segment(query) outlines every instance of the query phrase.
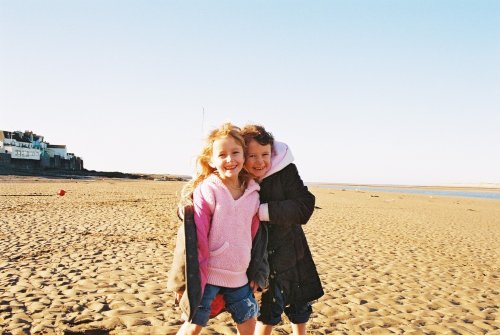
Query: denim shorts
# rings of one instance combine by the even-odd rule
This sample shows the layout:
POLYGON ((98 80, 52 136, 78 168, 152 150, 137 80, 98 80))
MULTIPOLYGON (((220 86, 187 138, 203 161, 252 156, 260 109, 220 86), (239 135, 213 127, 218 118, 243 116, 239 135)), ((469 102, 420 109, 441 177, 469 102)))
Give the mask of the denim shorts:
POLYGON ((200 305, 194 315, 191 323, 201 326, 206 326, 211 312, 211 303, 218 293, 222 294, 225 302, 225 307, 231 314, 234 320, 238 325, 252 318, 256 317, 259 313, 259 307, 248 284, 238 288, 227 288, 206 284, 200 305))
POLYGON ((284 311, 290 321, 295 324, 299 324, 306 323, 309 319, 312 312, 312 308, 309 302, 301 304, 291 304, 285 307, 283 292, 277 284, 275 284, 270 286, 269 290, 263 293, 260 315, 257 319, 266 325, 277 325, 281 320, 281 316, 284 311))

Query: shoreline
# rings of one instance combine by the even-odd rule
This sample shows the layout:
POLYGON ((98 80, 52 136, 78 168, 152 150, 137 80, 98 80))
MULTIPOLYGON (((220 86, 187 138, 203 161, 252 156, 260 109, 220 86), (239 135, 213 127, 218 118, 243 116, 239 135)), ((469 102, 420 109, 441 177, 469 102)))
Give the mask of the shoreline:
MULTIPOLYGON (((57 171, 40 171, 36 172, 24 171, 20 173, 9 173, 9 171, 4 171, 0 170, 0 181, 19 180, 32 180, 36 181, 41 178, 44 180, 85 180, 112 179, 124 180, 129 179, 133 180, 180 181, 187 181, 192 177, 185 175, 161 174, 135 173, 126 173, 114 171, 104 171, 86 170, 82 172, 70 173, 73 171, 67 171, 63 172, 57 171)), ((323 188, 328 187, 336 188, 347 187, 379 188, 382 189, 411 189, 434 190, 456 190, 473 191, 500 192, 500 184, 496 183, 460 184, 412 185, 414 184, 382 184, 350 183, 318 182, 305 182, 306 186, 323 188)))
POLYGON ((105 178, 113 179, 148 180, 175 181, 186 181, 191 177, 182 175, 164 174, 131 173, 127 173, 115 171, 105 171, 85 170, 81 171, 61 170, 39 170, 35 171, 6 169, 0 169, 0 180, 24 180, 22 179, 31 180, 42 178, 49 180, 95 180, 105 178))
POLYGON ((356 187, 370 188, 391 189, 410 189, 433 190, 449 190, 456 191, 460 190, 467 191, 492 192, 500 192, 500 184, 493 183, 477 184, 455 184, 417 185, 404 185, 382 184, 365 184, 343 183, 333 183, 311 182, 306 182, 306 186, 324 188, 330 187, 334 188, 349 187, 349 188, 356 187))

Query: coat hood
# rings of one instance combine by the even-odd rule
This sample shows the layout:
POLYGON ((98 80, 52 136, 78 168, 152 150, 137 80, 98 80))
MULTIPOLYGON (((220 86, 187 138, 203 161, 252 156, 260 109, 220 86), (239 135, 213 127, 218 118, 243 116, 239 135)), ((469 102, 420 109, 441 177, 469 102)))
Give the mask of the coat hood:
POLYGON ((285 143, 275 141, 273 147, 271 161, 271 167, 269 171, 265 175, 262 179, 264 179, 269 176, 275 173, 280 171, 293 162, 294 158, 290 149, 285 143))

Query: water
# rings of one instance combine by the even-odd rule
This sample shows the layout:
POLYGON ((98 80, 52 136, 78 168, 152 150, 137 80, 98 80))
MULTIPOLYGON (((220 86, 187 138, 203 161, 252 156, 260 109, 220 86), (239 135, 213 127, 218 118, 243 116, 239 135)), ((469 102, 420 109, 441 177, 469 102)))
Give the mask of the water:
POLYGON ((463 197, 472 198, 493 199, 500 200, 500 192, 477 191, 457 190, 428 189, 410 188, 399 188, 381 187, 359 186, 330 185, 322 184, 311 184, 310 186, 323 188, 342 189, 350 190, 371 191, 387 192, 398 193, 417 194, 433 196, 442 196, 463 197))

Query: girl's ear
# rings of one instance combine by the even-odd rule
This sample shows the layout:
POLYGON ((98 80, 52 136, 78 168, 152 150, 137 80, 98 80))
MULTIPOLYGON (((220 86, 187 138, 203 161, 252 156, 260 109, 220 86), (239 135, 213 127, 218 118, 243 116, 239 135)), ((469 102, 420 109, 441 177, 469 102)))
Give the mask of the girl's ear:
POLYGON ((211 162, 213 161, 211 159, 208 163, 210 167, 215 169, 215 165, 211 162))

